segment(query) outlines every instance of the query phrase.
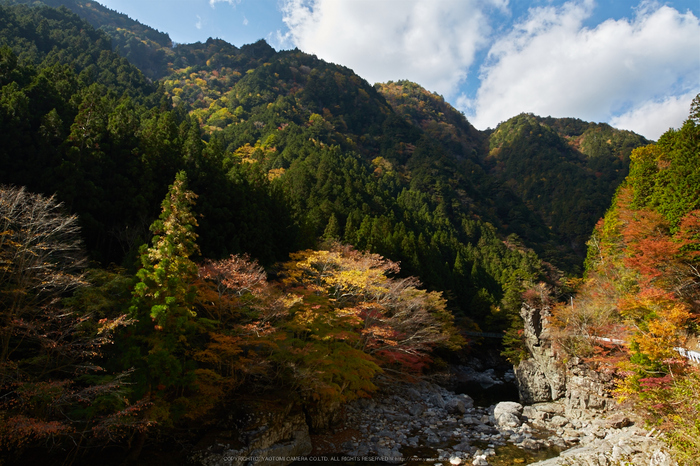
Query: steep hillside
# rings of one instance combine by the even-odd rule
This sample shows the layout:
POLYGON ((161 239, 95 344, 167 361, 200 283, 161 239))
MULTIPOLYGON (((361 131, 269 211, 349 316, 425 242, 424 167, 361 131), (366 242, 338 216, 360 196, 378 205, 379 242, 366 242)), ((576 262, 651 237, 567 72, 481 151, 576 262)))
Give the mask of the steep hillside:
POLYGON ((224 41, 211 39, 204 43, 184 44, 174 44, 168 35, 132 19, 123 14, 105 7, 95 1, 83 0, 10 0, 9 4, 23 4, 35 7, 45 5, 56 8, 65 7, 111 38, 112 48, 141 70, 145 76, 153 80, 158 80, 176 71, 195 66, 212 66, 216 69, 223 66, 234 69, 240 66, 245 71, 262 63, 275 51, 262 41, 257 44, 245 46, 240 49, 224 41))
POLYGON ((700 449, 697 421, 700 398, 696 389, 700 375, 695 367, 682 357, 684 349, 698 351, 697 323, 700 312, 700 126, 700 94, 693 101, 690 116, 680 129, 668 131, 654 144, 632 150, 630 173, 617 191, 611 207, 595 227, 589 243, 585 279, 571 305, 559 305, 554 313, 560 326, 559 343, 568 356, 588 357, 606 371, 618 371, 619 381, 617 395, 624 399, 630 399, 651 424, 665 432, 682 464, 694 464, 700 449), (612 336, 618 344, 609 343, 612 336))
POLYGON ((527 205, 538 214, 559 238, 559 243, 566 246, 573 253, 582 258, 585 251, 585 244, 592 228, 604 212, 615 190, 627 174, 630 152, 636 147, 649 144, 644 138, 631 132, 618 130, 604 124, 587 123, 580 120, 545 118, 522 114, 499 125, 489 137, 489 152, 485 160, 489 173, 501 182, 512 188, 527 205))
POLYGON ((113 262, 132 267, 140 244, 149 237, 148 226, 157 215, 159 204, 176 172, 187 168, 192 185, 200 196, 199 211, 202 227, 203 251, 214 256, 244 250, 254 254, 267 264, 283 258, 291 249, 295 231, 284 202, 272 193, 258 175, 243 166, 222 168, 223 150, 212 145, 205 150, 197 123, 193 124, 185 112, 173 109, 171 101, 147 82, 139 70, 110 49, 108 37, 65 9, 36 8, 0 6, 0 41, 10 45, 2 48, 2 86, 0 164, 0 182, 28 187, 31 191, 50 195, 56 193, 69 209, 79 215, 87 245, 93 259, 108 264, 113 262))
MULTIPOLYGON (((586 158, 554 130, 544 131, 552 137, 526 138, 516 120, 503 124, 490 137, 476 130, 443 99, 407 81, 371 86, 345 67, 329 64, 296 50, 277 53, 263 41, 240 48, 212 39, 203 44, 179 45, 167 56, 169 75, 163 79, 163 89, 178 111, 199 122, 210 148, 221 151, 225 171, 251 169, 268 178, 271 190, 278 190, 288 203, 294 224, 283 228, 297 233, 286 236, 298 247, 314 246, 318 238, 332 231, 335 237, 403 262, 406 273, 419 274, 430 287, 451 291, 454 305, 467 315, 479 315, 482 322, 508 292, 516 296, 525 281, 534 279, 542 272, 528 265, 522 276, 503 271, 518 267, 520 252, 528 248, 565 271, 576 271, 582 260, 581 247, 587 231, 604 210, 604 206, 624 171, 626 160, 612 162, 617 153, 586 158), (304 160, 325 154, 327 173, 304 160), (341 191, 337 189, 340 179, 349 184, 341 191)), ((164 44, 153 32, 104 9, 76 1, 68 5, 95 21, 128 29, 135 34, 149 34, 164 44)), ((209 222, 224 213, 217 207, 218 215, 207 217, 208 233, 218 238, 209 254, 240 250, 237 234, 227 240, 209 222)), ((558 123, 579 146, 582 121, 558 123)), ((235 227, 251 238, 257 237, 246 223, 235 227)), ((548 127, 533 120, 537 127, 548 127)))
POLYGON ((96 29, 104 31, 112 40, 112 47, 136 66, 148 77, 152 79, 158 79, 169 72, 168 64, 174 60, 173 44, 167 33, 163 33, 132 19, 125 15, 109 9, 95 1, 81 0, 12 0, 8 3, 36 6, 46 5, 56 8, 63 6, 87 21, 96 29))
POLYGON ((460 185, 454 187, 462 196, 461 201, 480 216, 496 226, 506 235, 515 234, 527 245, 548 261, 569 272, 577 271, 583 257, 577 256, 569 244, 561 239, 531 203, 525 201, 509 179, 493 175, 492 163, 488 159, 489 133, 477 131, 464 116, 450 105, 441 97, 407 81, 376 85, 398 113, 408 121, 423 129, 424 142, 441 147, 442 178, 460 181, 460 185))
POLYGON ((161 78, 175 105, 182 105, 202 124, 206 138, 215 131, 226 149, 232 151, 270 135, 260 124, 304 123, 314 112, 332 124, 337 137, 324 143, 341 145, 344 150, 355 150, 368 162, 379 156, 391 163, 413 187, 422 191, 437 189, 433 180, 440 179, 441 188, 450 190, 451 201, 492 224, 506 236, 515 233, 531 248, 549 261, 570 272, 580 271, 584 253, 584 244, 591 227, 603 213, 608 200, 625 175, 630 149, 648 142, 635 134, 578 120, 533 117, 536 124, 551 128, 559 137, 524 140, 520 127, 526 119, 519 117, 504 123, 490 136, 473 128, 466 119, 440 97, 408 81, 375 85, 380 101, 369 86, 347 69, 314 60, 296 51, 277 53, 263 41, 239 48, 220 40, 209 39, 206 43, 180 44, 172 48, 168 36, 92 2, 49 0, 48 5, 63 4, 109 34, 115 47, 152 78, 161 78), (269 123, 261 112, 260 104, 270 105, 282 96, 290 109, 269 123), (394 112, 380 109, 388 103, 394 112))
MULTIPOLYGON (((478 199, 485 199, 462 173, 484 173, 473 160, 453 156, 441 142, 397 115, 378 91, 345 67, 329 64, 298 51, 274 53, 262 66, 246 71, 210 64, 191 72, 177 72, 164 81, 166 91, 201 123, 208 141, 226 148, 232 164, 252 162, 266 173, 274 186, 279 186, 291 204, 300 232, 299 245, 313 246, 317 237, 330 235, 402 262, 404 271, 419 275, 431 287, 450 290, 454 297, 453 304, 469 315, 488 316, 490 305, 502 299, 504 287, 520 288, 519 282, 501 273, 525 259, 519 252, 510 250, 499 240, 497 230, 481 221, 481 216, 499 222, 494 208, 478 199), (507 266, 498 258, 512 256, 507 266), (473 247, 481 238, 482 248, 478 251, 473 247)), ((529 264, 522 272, 529 277, 539 274, 529 264)))
POLYGON ((146 80, 141 72, 127 60, 111 50, 110 39, 105 33, 89 28, 85 28, 85 23, 76 15, 70 14, 67 9, 58 10, 42 6, 35 8, 22 5, 15 7, 0 5, 0 45, 9 47, 17 57, 20 65, 32 65, 44 68, 56 65, 69 65, 82 83, 89 83, 98 80, 118 94, 126 93, 132 97, 141 97, 152 92, 153 88, 146 80))
POLYGON ((451 152, 459 157, 477 159, 478 154, 483 152, 485 140, 485 135, 472 126, 463 115, 446 102, 443 97, 430 92, 418 85, 409 81, 390 82, 383 84, 374 85, 386 99, 397 113, 414 125, 424 130, 430 137, 450 145, 451 152))
MULTIPOLYGON (((249 252, 267 265, 283 259, 293 250, 317 246, 321 240, 337 239, 402 262, 402 273, 420 276, 429 288, 449 292, 451 309, 468 319, 496 329, 508 324, 524 282, 543 279, 544 270, 536 256, 514 237, 506 245, 503 233, 481 217, 497 219, 490 206, 480 207, 478 192, 459 173, 480 170, 474 162, 453 157, 443 145, 400 117, 374 88, 347 69, 296 51, 276 53, 263 42, 237 50, 214 40, 210 47, 235 53, 192 69, 177 71, 161 87, 175 102, 156 91, 142 98, 131 89, 112 85, 111 61, 97 60, 87 75, 74 60, 89 62, 91 48, 79 49, 51 43, 47 58, 57 54, 75 68, 57 68, 42 60, 45 42, 41 33, 45 21, 69 45, 90 34, 95 35, 100 58, 118 56, 106 49, 105 35, 82 23, 65 9, 5 7, 6 26, 0 32, 23 56, 17 62, 11 50, 5 49, 3 119, 8 139, 2 150, 2 182, 23 185, 36 192, 55 193, 79 216, 92 258, 106 263, 117 262, 131 267, 139 245, 149 237, 146 227, 155 216, 158 204, 174 174, 185 168, 192 188, 199 196, 200 249, 205 257, 218 258, 234 252, 249 252), (25 65, 26 57, 35 57, 36 70, 25 65), (492 314, 500 303, 504 313, 492 314), (460 169, 468 162, 472 170, 460 169)), ((126 63, 118 72, 135 69, 126 63)))

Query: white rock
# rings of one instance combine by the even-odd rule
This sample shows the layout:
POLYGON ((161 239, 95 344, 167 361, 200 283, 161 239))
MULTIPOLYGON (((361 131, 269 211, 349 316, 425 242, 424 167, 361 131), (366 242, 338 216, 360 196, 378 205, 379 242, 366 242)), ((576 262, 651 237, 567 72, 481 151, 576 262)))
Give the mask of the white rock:
POLYGON ((522 423, 521 419, 517 416, 513 414, 509 413, 502 413, 497 419, 497 424, 501 427, 508 428, 519 427, 522 423))
POLYGON ((513 414, 520 418, 523 412, 523 407, 520 403, 507 401, 505 402, 501 402, 496 405, 494 409, 494 416, 497 420, 501 414, 508 413, 513 414))

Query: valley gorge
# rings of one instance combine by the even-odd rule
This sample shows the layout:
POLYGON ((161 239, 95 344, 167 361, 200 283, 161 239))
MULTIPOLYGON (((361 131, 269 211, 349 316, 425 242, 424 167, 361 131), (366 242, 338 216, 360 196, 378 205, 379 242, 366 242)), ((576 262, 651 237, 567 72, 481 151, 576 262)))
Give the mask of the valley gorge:
POLYGON ((194 462, 205 466, 260 464, 271 465, 310 464, 320 458, 330 462, 353 464, 378 461, 387 464, 464 464, 476 466, 526 464, 541 466, 583 465, 590 466, 610 466, 621 464, 660 466, 677 466, 657 432, 644 427, 644 422, 625 405, 619 403, 612 395, 615 385, 612 374, 597 371, 578 359, 564 362, 552 351, 549 336, 548 309, 525 304, 522 309, 527 340, 533 357, 524 361, 513 370, 501 362, 497 370, 486 368, 499 358, 474 359, 466 366, 452 366, 446 375, 410 383, 380 377, 378 393, 334 409, 333 415, 322 416, 323 422, 309 422, 309 413, 292 412, 291 404, 284 408, 282 417, 268 415, 264 408, 249 416, 249 424, 232 433, 207 439, 213 445, 195 447, 194 462), (509 386, 512 390, 508 401, 498 401, 509 386), (481 402, 477 405, 472 397, 463 392, 465 387, 481 402))
POLYGON ((166 34, 88 0, 8 0, 0 3, 0 465, 202 466, 333 463, 503 466, 517 464, 552 466, 692 465, 700 453, 700 374, 696 363, 700 348, 700 94, 692 101, 687 121, 655 142, 605 123, 520 113, 482 132, 438 94, 407 80, 370 84, 352 70, 300 50, 276 50, 264 40, 238 47, 217 38, 191 44, 174 44, 166 34))

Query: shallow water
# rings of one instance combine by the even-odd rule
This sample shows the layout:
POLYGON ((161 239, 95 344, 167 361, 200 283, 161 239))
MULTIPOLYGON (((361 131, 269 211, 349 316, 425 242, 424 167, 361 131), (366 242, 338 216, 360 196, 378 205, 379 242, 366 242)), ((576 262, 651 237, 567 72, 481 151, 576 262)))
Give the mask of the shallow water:
POLYGON ((552 447, 535 451, 527 450, 519 448, 512 444, 494 447, 497 455, 486 458, 490 466, 499 466, 526 465, 558 456, 562 450, 557 447, 552 447))
POLYGON ((469 396, 473 399, 476 406, 487 407, 498 403, 502 401, 513 401, 518 402, 519 398, 517 386, 514 382, 506 382, 499 384, 493 385, 487 388, 482 387, 481 383, 469 381, 470 382, 462 382, 451 387, 456 394, 465 394, 469 396))

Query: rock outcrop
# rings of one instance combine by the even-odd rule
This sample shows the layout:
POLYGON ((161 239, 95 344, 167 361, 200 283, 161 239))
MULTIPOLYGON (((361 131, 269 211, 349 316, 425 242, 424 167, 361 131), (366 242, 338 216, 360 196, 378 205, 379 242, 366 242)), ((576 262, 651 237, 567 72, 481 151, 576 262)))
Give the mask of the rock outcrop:
POLYGON ((613 374, 595 371, 575 357, 563 364, 561 355, 557 355, 552 346, 551 329, 550 325, 551 313, 548 305, 537 307, 524 303, 521 309, 524 326, 525 341, 531 357, 521 362, 514 370, 521 402, 527 404, 546 402, 563 399, 567 410, 573 415, 587 409, 598 410, 604 412, 615 407, 616 402, 610 394, 614 386, 613 374))
POLYGON ((549 306, 545 305, 537 307, 524 302, 520 312, 524 322, 524 329, 525 341, 531 357, 523 361, 515 368, 515 372, 519 390, 521 402, 528 404, 556 400, 564 396, 566 392, 566 374, 564 365, 557 359, 552 346, 549 324, 551 313, 549 306))
POLYGON ((328 404, 318 403, 306 406, 306 416, 310 431, 312 434, 323 432, 337 425, 342 420, 342 408, 340 402, 334 402, 336 403, 328 404))
POLYGON ((567 411, 570 416, 575 416, 583 410, 595 410, 603 412, 620 409, 617 401, 612 397, 611 393, 615 386, 613 374, 594 370, 576 358, 574 358, 567 363, 566 378, 566 391, 564 399, 567 411))
MULTIPOLYGON (((525 341, 531 357, 521 362, 515 369, 521 402, 532 405, 524 407, 521 420, 534 428, 546 430, 554 433, 548 441, 564 450, 559 456, 533 464, 540 466, 608 466, 624 464, 664 466, 676 465, 663 442, 639 426, 611 395, 615 385, 614 374, 595 370, 577 358, 572 358, 565 365, 553 350, 550 325, 551 315, 550 308, 545 305, 537 307, 524 303, 521 312, 524 323, 525 341)), ((537 441, 531 445, 523 443, 523 448, 536 447, 537 441)), ((504 415, 504 423, 514 421, 504 415)))
POLYGON ((235 413, 231 414, 228 423, 201 442, 191 459, 194 464, 205 466, 234 466, 263 464, 267 466, 284 466, 290 463, 289 458, 307 455, 313 450, 305 414, 297 402, 291 401, 267 400, 259 399, 251 402, 242 401, 235 413))
POLYGON ((661 466, 677 466, 675 460, 671 457, 662 441, 651 436, 649 432, 635 426, 621 428, 615 431, 609 431, 600 438, 595 438, 589 442, 584 442, 580 445, 564 451, 557 457, 535 463, 531 466, 568 466, 572 465, 591 466, 636 465, 661 466))

